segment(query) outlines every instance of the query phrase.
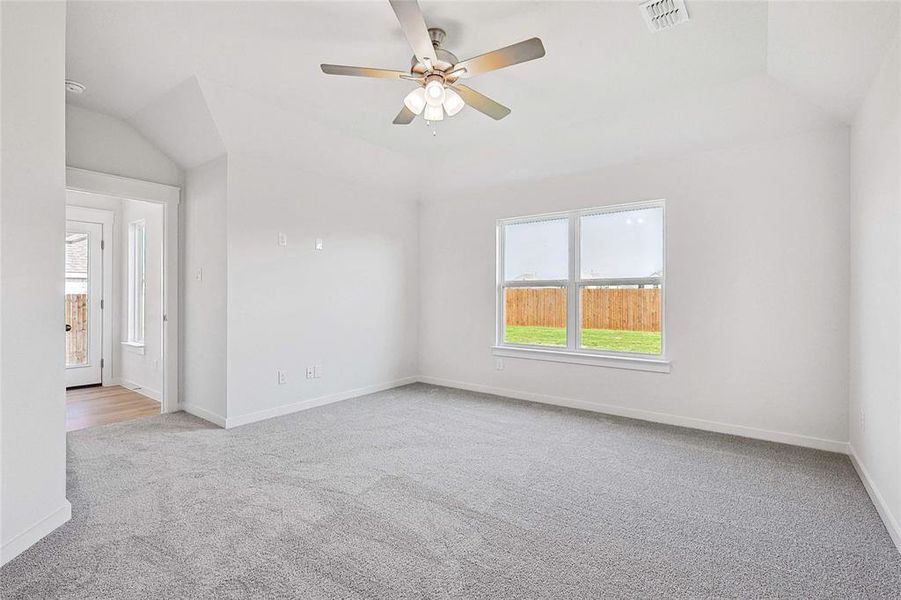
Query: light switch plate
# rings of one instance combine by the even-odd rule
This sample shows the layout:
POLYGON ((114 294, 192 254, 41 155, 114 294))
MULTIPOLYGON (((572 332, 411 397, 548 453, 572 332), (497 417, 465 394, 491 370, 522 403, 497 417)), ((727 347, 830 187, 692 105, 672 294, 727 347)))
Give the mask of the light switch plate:
POLYGON ((194 279, 197 281, 202 281, 203 277, 203 272, 202 268, 198 268, 197 270, 196 268, 194 275, 194 279))
POLYGON ((319 251, 323 250, 323 240, 320 238, 316 238, 315 243, 315 250, 319 251))
POLYGON ((279 385, 286 384, 287 382, 287 375, 286 371, 282 370, 277 370, 277 381, 279 385))
POLYGON ((287 245, 287 235, 283 232, 279 232, 278 235, 278 246, 282 247, 286 247, 287 245))

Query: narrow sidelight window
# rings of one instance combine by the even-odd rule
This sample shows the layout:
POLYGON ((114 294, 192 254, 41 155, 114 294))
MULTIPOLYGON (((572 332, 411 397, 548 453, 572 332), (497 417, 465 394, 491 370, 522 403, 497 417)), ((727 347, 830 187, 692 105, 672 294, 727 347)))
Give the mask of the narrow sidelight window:
POLYGON ((143 343, 145 326, 145 299, 146 245, 145 222, 141 220, 130 223, 128 229, 128 341, 134 343, 143 343))

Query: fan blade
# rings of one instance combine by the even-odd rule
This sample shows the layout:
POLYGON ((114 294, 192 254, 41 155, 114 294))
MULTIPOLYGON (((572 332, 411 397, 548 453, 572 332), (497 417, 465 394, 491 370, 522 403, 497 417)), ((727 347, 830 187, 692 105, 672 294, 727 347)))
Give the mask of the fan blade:
POLYGON ((499 120, 509 115, 512 110, 504 106, 474 90, 464 85, 458 84, 451 86, 462 97, 466 104, 479 111, 496 120, 499 120))
POLYGON ((437 62, 437 57, 420 8, 417 0, 389 0, 409 44, 418 60, 429 68, 437 62))
POLYGON ((408 72, 374 68, 326 64, 321 64, 322 73, 333 75, 353 76, 375 78, 398 79, 403 79, 410 76, 408 72))
POLYGON ((466 68, 466 77, 495 70, 536 59, 545 56, 545 49, 540 39, 537 37, 468 59, 453 66, 454 71, 461 68, 466 68))
POLYGON ((406 125, 411 123, 414 119, 416 115, 405 106, 404 106, 398 114, 393 121, 393 124, 398 125, 406 125))

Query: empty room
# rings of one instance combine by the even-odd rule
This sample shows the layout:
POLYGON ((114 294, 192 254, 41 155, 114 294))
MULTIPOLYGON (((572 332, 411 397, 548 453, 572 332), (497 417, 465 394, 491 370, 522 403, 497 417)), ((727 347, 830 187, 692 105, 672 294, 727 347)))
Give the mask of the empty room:
POLYGON ((0 596, 3 600, 258 599, 901 598, 901 1, 592 1, 57 1, 0 0, 0 596))

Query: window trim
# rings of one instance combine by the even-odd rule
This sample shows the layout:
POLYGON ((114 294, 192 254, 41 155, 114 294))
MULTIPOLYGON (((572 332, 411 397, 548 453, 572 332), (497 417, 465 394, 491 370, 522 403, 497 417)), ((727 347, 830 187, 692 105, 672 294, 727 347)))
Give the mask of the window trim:
POLYGON ((147 251, 145 219, 139 219, 128 223, 128 266, 126 275, 127 279, 127 340, 122 344, 134 348, 143 347, 145 339, 144 334, 146 330, 146 255, 147 251), (136 243, 138 227, 141 232, 141 244, 140 287, 137 279, 138 271, 138 260, 136 243), (142 335, 138 336, 138 322, 137 317, 139 297, 141 317, 140 330, 142 335))
POLYGON ((670 362, 667 355, 666 308, 666 254, 667 250, 666 231, 666 203, 664 199, 650 200, 500 219, 496 222, 496 321, 495 344, 492 348, 493 356, 521 358, 663 372, 670 372, 670 362), (663 274, 658 278, 627 278, 581 279, 581 217, 648 208, 661 208, 663 218, 663 274), (641 283, 659 283, 661 292, 661 354, 650 354, 581 348, 581 308, 580 293, 582 288, 601 285, 633 285, 641 283), (568 280, 543 280, 505 281, 505 227, 512 224, 568 219, 568 280), (529 344, 517 344, 505 342, 505 303, 504 290, 509 287, 562 287, 566 290, 567 306, 567 345, 558 347, 529 344))

